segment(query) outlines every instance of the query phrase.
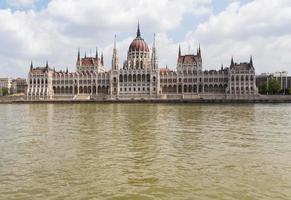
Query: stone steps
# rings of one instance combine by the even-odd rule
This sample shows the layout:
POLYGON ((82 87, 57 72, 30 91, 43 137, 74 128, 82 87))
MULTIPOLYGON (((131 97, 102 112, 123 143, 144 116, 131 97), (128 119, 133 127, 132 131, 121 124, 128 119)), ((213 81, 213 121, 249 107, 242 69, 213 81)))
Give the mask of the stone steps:
POLYGON ((90 100, 90 95, 86 94, 78 94, 76 95, 75 95, 73 99, 76 100, 90 100))

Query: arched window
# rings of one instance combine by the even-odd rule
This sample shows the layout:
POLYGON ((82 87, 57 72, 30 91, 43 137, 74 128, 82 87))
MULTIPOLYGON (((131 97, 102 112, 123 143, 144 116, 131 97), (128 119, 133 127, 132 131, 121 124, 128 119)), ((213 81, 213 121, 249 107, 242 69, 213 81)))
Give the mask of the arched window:
POLYGON ((129 74, 128 79, 129 82, 133 81, 132 80, 132 76, 133 75, 129 74))
POLYGON ((136 82, 136 75, 134 73, 133 78, 133 82, 136 82))

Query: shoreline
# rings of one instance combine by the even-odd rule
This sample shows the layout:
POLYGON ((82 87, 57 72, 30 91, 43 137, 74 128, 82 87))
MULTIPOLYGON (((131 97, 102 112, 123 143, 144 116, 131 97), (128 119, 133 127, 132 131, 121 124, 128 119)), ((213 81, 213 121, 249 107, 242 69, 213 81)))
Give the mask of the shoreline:
POLYGON ((242 103, 251 104, 270 104, 287 103, 291 103, 291 96, 283 96, 278 98, 278 95, 276 98, 272 97, 265 98, 243 99, 114 99, 92 100, 70 100, 66 99, 52 100, 20 100, 22 99, 16 100, 3 100, 2 101, 0 97, 0 104, 141 104, 145 103, 162 104, 194 104, 198 103, 215 104, 244 104, 242 103))

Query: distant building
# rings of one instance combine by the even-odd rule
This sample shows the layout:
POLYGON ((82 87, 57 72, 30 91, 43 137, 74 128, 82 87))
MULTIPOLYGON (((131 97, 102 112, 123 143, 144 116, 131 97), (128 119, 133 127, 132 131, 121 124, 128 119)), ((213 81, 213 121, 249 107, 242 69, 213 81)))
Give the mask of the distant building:
POLYGON ((76 66, 76 72, 61 71, 57 71, 52 68, 46 63, 46 67, 40 67, 34 68, 32 62, 28 75, 28 85, 27 96, 31 99, 50 99, 63 98, 78 99, 82 98, 91 99, 104 98, 108 99, 149 98, 199 98, 205 96, 219 96, 225 98, 252 98, 259 93, 256 86, 255 71, 252 57, 248 63, 235 63, 232 57, 230 67, 223 67, 219 70, 203 70, 202 65, 202 54, 200 44, 196 54, 190 54, 182 55, 180 46, 178 53, 176 70, 171 70, 168 68, 159 68, 157 51, 155 37, 154 38, 151 50, 145 40, 142 38, 139 26, 138 27, 136 37, 129 46, 127 54, 127 59, 120 66, 118 51, 115 38, 114 44, 111 67, 110 71, 105 71, 102 53, 100 59, 97 51, 95 57, 87 57, 86 53, 82 59, 80 55, 80 51, 78 51, 76 66))
POLYGON ((284 71, 280 72, 270 73, 264 73, 256 77, 257 86, 259 87, 267 83, 268 79, 273 78, 275 78, 280 83, 281 89, 282 91, 287 90, 291 88, 291 76, 288 76, 288 72, 284 71))
POLYGON ((0 78, 0 96, 4 95, 2 93, 3 89, 7 89, 8 90, 8 94, 10 94, 11 90, 11 79, 9 78, 0 78))
POLYGON ((28 87, 27 80, 22 78, 16 78, 18 79, 13 79, 11 84, 12 86, 11 85, 11 90, 13 94, 19 94, 21 93, 26 94, 27 90, 27 85, 28 87))

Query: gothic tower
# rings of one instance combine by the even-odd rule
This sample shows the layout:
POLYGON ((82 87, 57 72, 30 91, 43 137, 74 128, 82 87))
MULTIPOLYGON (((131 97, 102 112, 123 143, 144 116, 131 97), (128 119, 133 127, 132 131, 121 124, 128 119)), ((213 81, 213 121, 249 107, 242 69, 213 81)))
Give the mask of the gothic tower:
POLYGON ((153 45, 152 50, 151 62, 152 70, 157 70, 158 68, 158 59, 157 55, 156 42, 156 37, 154 33, 153 45))
POLYGON ((117 48, 116 43, 116 34, 114 40, 114 45, 112 59, 112 70, 115 71, 119 70, 119 60, 117 48))

